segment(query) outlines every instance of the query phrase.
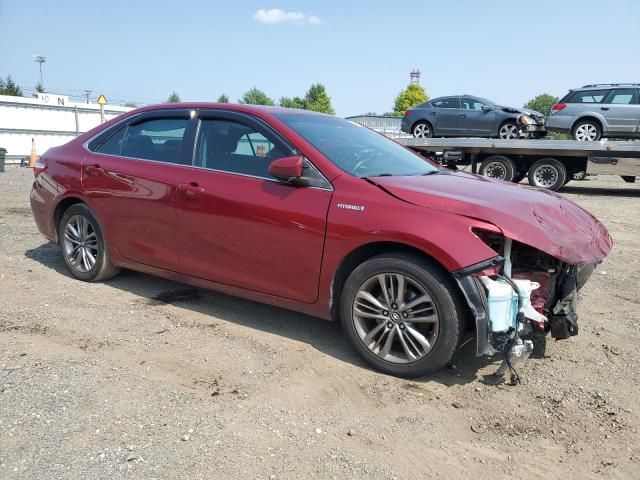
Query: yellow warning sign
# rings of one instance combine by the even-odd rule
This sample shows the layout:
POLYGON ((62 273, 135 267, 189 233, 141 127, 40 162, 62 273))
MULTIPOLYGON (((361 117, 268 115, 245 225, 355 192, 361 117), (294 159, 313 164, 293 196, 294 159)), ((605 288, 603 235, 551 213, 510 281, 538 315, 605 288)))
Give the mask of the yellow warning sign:
POLYGON ((98 99, 97 102, 99 105, 103 105, 107 104, 107 100, 105 96, 102 94, 101 94, 98 99))

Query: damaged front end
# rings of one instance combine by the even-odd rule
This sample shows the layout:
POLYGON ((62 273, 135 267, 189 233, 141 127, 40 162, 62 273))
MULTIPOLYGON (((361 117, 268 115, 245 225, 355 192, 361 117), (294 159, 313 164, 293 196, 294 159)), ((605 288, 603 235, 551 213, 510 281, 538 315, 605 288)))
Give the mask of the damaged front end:
POLYGON ((574 265, 558 259, 542 251, 494 232, 479 230, 473 232, 499 255, 490 260, 455 272, 454 276, 466 298, 475 319, 477 346, 477 356, 502 353, 504 362, 496 374, 500 379, 510 369, 512 384, 519 381, 514 365, 527 359, 533 350, 532 335, 550 333, 554 339, 565 339, 578 333, 578 316, 576 311, 578 292, 590 277, 597 263, 574 265))

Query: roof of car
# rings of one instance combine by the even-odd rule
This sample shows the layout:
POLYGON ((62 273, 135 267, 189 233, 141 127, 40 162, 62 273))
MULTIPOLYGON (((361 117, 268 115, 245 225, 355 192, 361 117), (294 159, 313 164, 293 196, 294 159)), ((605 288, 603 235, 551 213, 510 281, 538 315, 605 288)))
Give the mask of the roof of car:
POLYGON ((622 87, 622 88, 629 87, 633 88, 634 87, 640 87, 640 83, 612 83, 610 84, 591 84, 585 85, 581 87, 571 89, 572 91, 589 90, 608 89, 622 87))
POLYGON ((271 114, 280 114, 287 113, 294 114, 317 115, 327 115, 323 113, 307 110, 271 106, 257 105, 226 103, 204 102, 180 102, 178 103, 167 103, 150 105, 142 107, 136 110, 138 112, 177 108, 186 109, 215 109, 235 111, 250 113, 254 112, 259 112, 271 114))

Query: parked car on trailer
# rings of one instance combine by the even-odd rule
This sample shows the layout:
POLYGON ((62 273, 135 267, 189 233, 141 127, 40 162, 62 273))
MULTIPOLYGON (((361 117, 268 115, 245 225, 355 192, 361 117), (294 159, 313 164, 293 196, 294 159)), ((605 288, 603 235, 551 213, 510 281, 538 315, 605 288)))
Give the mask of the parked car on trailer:
POLYGON ((521 131, 535 138, 545 137, 544 117, 541 113, 527 109, 501 106, 487 99, 470 95, 461 95, 435 98, 406 111, 402 120, 401 131, 412 134, 416 138, 445 137, 479 137, 511 139, 520 138, 521 131), (522 122, 517 122, 521 114, 525 117, 522 122))
POLYGON ((440 167, 379 134, 343 119, 307 111, 228 104, 189 103, 145 107, 120 116, 43 155, 36 164, 30 204, 39 230, 48 238, 59 243, 66 267, 80 281, 107 280, 124 267, 330 319, 339 319, 356 351, 371 365, 392 375, 420 376, 446 366, 468 329, 476 332, 478 354, 503 353, 507 358, 521 355, 528 345, 520 336, 530 331, 549 332, 557 339, 577 334, 576 295, 598 263, 608 255, 613 242, 603 225, 582 208, 559 196, 440 167), (488 302, 499 289, 506 310, 488 302), (534 281, 541 286, 533 299, 533 309, 526 309, 534 281))
POLYGON ((556 104, 552 106, 546 125, 547 130, 564 133, 569 133, 577 141, 596 141, 604 137, 640 138, 640 83, 630 83, 628 84, 602 84, 586 85, 581 88, 572 90, 556 104))

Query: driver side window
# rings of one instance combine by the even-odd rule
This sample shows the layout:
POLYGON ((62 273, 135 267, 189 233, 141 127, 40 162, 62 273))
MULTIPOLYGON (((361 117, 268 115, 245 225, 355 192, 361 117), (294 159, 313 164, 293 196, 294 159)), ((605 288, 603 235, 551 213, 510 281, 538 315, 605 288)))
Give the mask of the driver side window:
POLYGON ((229 120, 203 119, 200 126, 197 142, 196 155, 196 166, 219 171, 270 179, 274 178, 268 172, 269 164, 277 159, 291 154, 282 150, 269 138, 251 127, 238 122, 229 120))

